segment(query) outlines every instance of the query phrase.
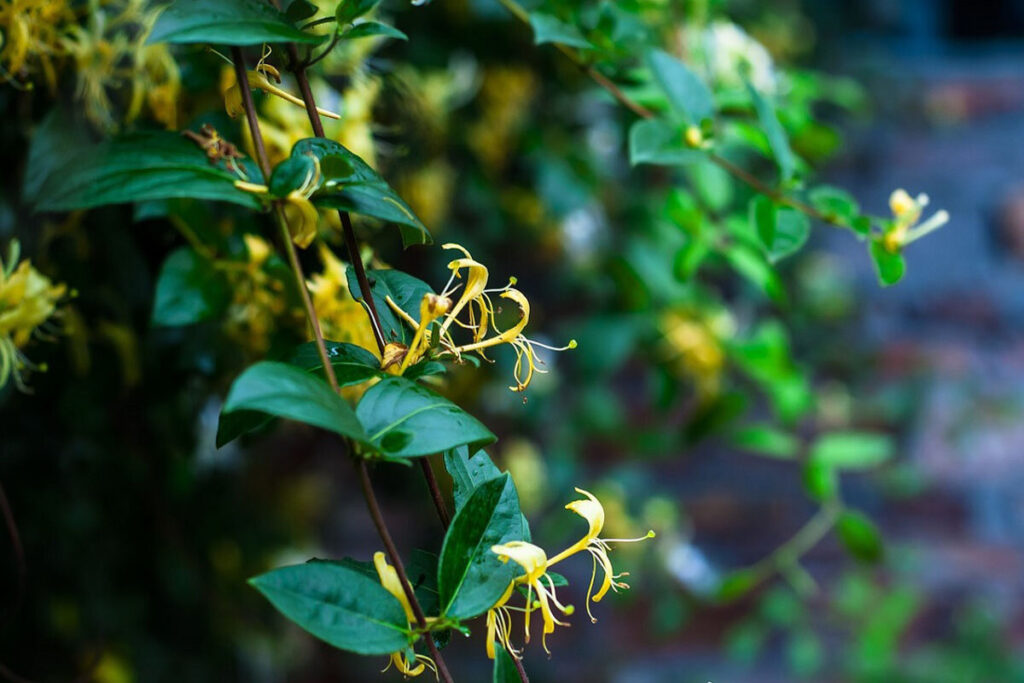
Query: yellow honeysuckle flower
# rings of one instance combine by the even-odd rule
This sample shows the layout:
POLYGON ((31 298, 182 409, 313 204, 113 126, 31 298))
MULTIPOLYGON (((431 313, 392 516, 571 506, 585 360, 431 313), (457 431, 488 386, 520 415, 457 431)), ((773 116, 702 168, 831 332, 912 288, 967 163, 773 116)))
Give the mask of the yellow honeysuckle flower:
MULTIPOLYGON (((507 562, 511 559, 524 570, 525 575, 517 578, 512 585, 524 585, 528 586, 527 606, 525 610, 525 641, 530 642, 530 616, 535 609, 540 609, 543 621, 542 636, 542 644, 546 652, 549 652, 546 643, 546 635, 554 631, 555 625, 568 626, 568 624, 557 619, 554 614, 552 605, 566 615, 570 615, 574 612, 571 605, 567 606, 560 603, 557 598, 553 580, 547 572, 548 561, 545 551, 540 547, 526 541, 512 541, 508 543, 492 546, 491 551, 496 554, 502 562, 507 562), (535 607, 532 597, 535 591, 538 605, 535 607)), ((493 645, 488 654, 492 654, 493 645)))
POLYGON ((585 550, 592 555, 594 565, 587 596, 587 611, 592 621, 596 621, 590 610, 590 601, 599 602, 609 590, 629 589, 628 584, 617 580, 624 576, 628 576, 628 572, 615 574, 608 554, 612 543, 636 542, 655 537, 653 531, 642 537, 631 539, 603 539, 599 537, 605 522, 605 511, 599 500, 589 492, 578 487, 574 490, 586 498, 574 501, 566 505, 566 509, 571 510, 585 519, 589 526, 587 534, 577 543, 549 560, 548 567, 578 552, 585 550), (603 581, 596 593, 592 592, 599 564, 603 572, 603 581))
POLYGON ((40 336, 43 324, 56 313, 57 305, 67 292, 65 284, 53 284, 51 280, 34 268, 28 260, 18 262, 20 248, 17 241, 12 241, 10 248, 10 255, 6 264, 0 256, 0 388, 12 375, 19 389, 26 390, 22 375, 23 368, 36 369, 21 351, 33 335, 40 336))
POLYGON ((887 230, 883 238, 883 244, 888 251, 895 253, 908 244, 939 228, 949 221, 949 214, 944 210, 940 210, 923 223, 918 224, 924 208, 929 202, 929 197, 921 192, 915 199, 905 189, 897 189, 891 195, 889 201, 890 208, 894 216, 894 222, 891 228, 887 230))
POLYGON ((437 331, 441 353, 460 358, 463 353, 475 352, 485 359, 485 349, 503 344, 511 345, 518 356, 513 372, 517 384, 508 388, 514 391, 522 391, 527 388, 535 372, 546 372, 537 366, 543 364, 537 356, 535 346, 555 351, 575 348, 576 344, 574 340, 564 347, 553 347, 528 339, 523 333, 530 319, 530 303, 526 296, 513 286, 517 281, 512 277, 506 286, 498 289, 487 289, 488 269, 478 261, 462 245, 447 243, 442 248, 459 250, 464 256, 453 260, 447 265, 452 273, 437 300, 448 302, 449 308, 437 316, 422 316, 418 323, 389 298, 385 301, 416 333, 413 344, 403 363, 402 371, 422 357, 431 345, 430 325, 443 316, 437 331), (519 309, 521 319, 503 331, 496 324, 492 294, 513 301, 519 309), (453 328, 465 329, 472 333, 472 341, 461 345, 453 338, 453 328), (456 299, 455 294, 459 287, 455 280, 463 280, 462 270, 466 270, 464 290, 456 299), (458 317, 465 313, 465 321, 458 317))
POLYGON ((506 604, 511 597, 516 586, 515 582, 511 582, 497 603, 488 610, 486 616, 486 652, 489 659, 494 659, 496 655, 494 644, 496 639, 511 656, 518 658, 521 653, 511 643, 511 634, 512 626, 510 609, 506 604))
MULTIPOLYGON (((396 569, 387 562, 385 553, 378 551, 373 555, 373 562, 382 586, 400 602, 406 614, 407 621, 410 625, 415 622, 414 613, 404 591, 396 569)), ((385 667, 384 672, 393 664, 399 672, 406 676, 414 677, 422 674, 424 670, 428 668, 436 674, 437 670, 433 660, 424 655, 417 654, 411 663, 404 652, 396 652, 391 654, 389 664, 385 667)))

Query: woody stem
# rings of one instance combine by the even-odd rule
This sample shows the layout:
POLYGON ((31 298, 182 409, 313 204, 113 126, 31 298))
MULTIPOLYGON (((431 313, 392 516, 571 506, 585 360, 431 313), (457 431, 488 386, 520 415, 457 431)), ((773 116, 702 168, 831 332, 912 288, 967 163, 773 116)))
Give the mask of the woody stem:
MULTIPOLYGON (((378 347, 383 357, 386 341, 383 335, 383 328, 370 288, 351 222, 348 212, 339 210, 346 247, 367 311, 378 347)), ((325 137, 321 118, 310 86, 305 67, 299 59, 298 50, 294 44, 288 44, 288 52, 292 72, 296 79, 314 134, 319 137, 325 137)), ((420 458, 419 464, 442 526, 447 529, 450 517, 430 461, 426 458, 420 458)))
MULTIPOLYGON (((370 513, 390 560, 398 575, 404 592, 417 620, 420 629, 427 630, 426 619, 406 574, 403 564, 380 512, 380 508, 370 482, 365 460, 356 457, 363 493, 370 513)), ((306 314, 314 333, 314 340, 320 356, 328 383, 335 392, 339 389, 333 367, 330 363, 315 311, 305 285, 305 280, 288 229, 283 210, 279 204, 275 208, 275 216, 281 228, 286 251, 300 290, 306 314)), ((270 166, 251 93, 248 84, 244 57, 239 47, 232 47, 232 56, 236 76, 242 95, 242 99, 258 163, 266 181, 270 175, 270 166)), ((448 683, 454 683, 429 632, 425 638, 442 680, 448 683)), ((355 453, 350 442, 350 452, 355 453)))

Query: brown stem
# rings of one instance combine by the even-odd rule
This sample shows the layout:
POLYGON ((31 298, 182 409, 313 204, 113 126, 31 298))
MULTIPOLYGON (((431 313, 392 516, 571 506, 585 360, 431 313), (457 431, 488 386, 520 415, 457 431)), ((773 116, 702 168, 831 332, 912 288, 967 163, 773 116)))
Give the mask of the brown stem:
MULTIPOLYGON (((395 568, 407 598, 416 617, 419 628, 425 632, 425 638, 440 675, 446 683, 454 683, 428 630, 425 617, 412 589, 400 558, 384 522, 369 479, 365 460, 356 457, 357 465, 359 469, 362 489, 370 512, 392 564, 395 568)), ((307 317, 314 330, 315 341, 329 383, 334 391, 338 390, 337 380, 327 354, 325 345, 311 300, 306 289, 304 279, 298 259, 288 231, 283 210, 279 204, 275 208, 275 215, 281 227, 286 250, 301 291, 307 317)), ((260 166, 266 180, 270 174, 270 167, 247 79, 244 58, 239 48, 233 46, 232 55, 252 138, 260 166)))
POLYGON ((509 653, 514 664, 516 668, 517 673, 522 683, 529 683, 529 679, 526 673, 521 659, 517 657, 513 654, 509 653))
POLYGON ((421 468, 439 518, 444 529, 447 530, 450 524, 450 516, 443 498, 430 461, 427 457, 419 458, 421 468))
MULTIPOLYGON (((356 239, 350 216, 347 212, 338 210, 343 229, 343 234, 350 262, 354 268, 361 295, 367 311, 379 350, 383 357, 386 341, 380 319, 371 291, 356 239)), ((310 86, 305 67, 299 59, 298 50, 294 44, 288 44, 290 67, 296 79, 314 134, 319 137, 325 137, 321 118, 310 86)), ((446 530, 450 522, 450 516, 446 508, 443 497, 429 460, 422 458, 420 465, 440 520, 446 530)))
POLYGON ((415 596, 400 557, 385 523, 370 480, 366 460, 357 457, 357 466, 360 482, 368 510, 375 525, 389 557, 399 577, 403 590, 417 620, 417 624, 425 633, 425 638, 432 658, 437 666, 439 677, 448 683, 452 683, 452 679, 434 641, 432 634, 427 631, 427 625, 425 616, 415 596))

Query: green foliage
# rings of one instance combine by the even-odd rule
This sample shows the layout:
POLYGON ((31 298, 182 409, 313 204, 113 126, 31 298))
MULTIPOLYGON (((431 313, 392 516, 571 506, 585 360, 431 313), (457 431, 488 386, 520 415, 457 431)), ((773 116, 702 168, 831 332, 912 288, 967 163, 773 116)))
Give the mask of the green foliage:
MULTIPOLYGON (((416 321, 420 320, 420 305, 424 295, 434 291, 426 282, 396 269, 367 270, 367 277, 376 309, 379 315, 383 336, 389 342, 409 343, 414 333, 394 312, 387 301, 389 299, 416 321)), ((353 297, 360 301, 365 298, 354 272, 351 268, 347 273, 348 285, 353 297)))
POLYGON ((839 469, 861 470, 875 467, 891 458, 894 450, 892 440, 885 435, 863 432, 833 432, 822 436, 815 442, 810 452, 811 460, 826 466, 839 469))
POLYGON ((870 519, 861 513, 853 510, 846 510, 838 518, 836 528, 839 537, 851 555, 860 560, 871 563, 878 562, 883 556, 883 542, 880 532, 870 519))
POLYGON ((796 161, 787 136, 779 121, 772 104, 766 99, 752 86, 748 82, 747 89, 759 121, 768 141, 774 157, 778 165, 782 182, 786 183, 792 179, 796 169, 796 161))
POLYGON ((370 439, 354 412, 342 398, 333 392, 323 380, 292 365, 270 361, 264 361, 251 366, 236 379, 224 403, 223 412, 228 413, 242 410, 259 412, 278 417, 283 417, 319 427, 353 439, 370 447, 370 439))
POLYGON ((376 451, 390 458, 406 458, 430 455, 462 446, 475 450, 494 441, 496 437, 476 419, 451 402, 428 389, 402 377, 387 377, 368 389, 356 408, 356 415, 365 429, 368 441, 376 451))
POLYGON ((869 245, 869 252, 874 263, 879 282, 884 286, 890 286, 896 284, 903 278, 906 268, 905 259, 901 253, 890 251, 882 239, 873 239, 869 245))
POLYGON ((161 13, 148 39, 149 43, 167 42, 172 43, 209 43, 240 46, 259 45, 265 42, 293 42, 311 44, 321 43, 323 37, 304 33, 293 26, 293 20, 268 3, 257 0, 219 0, 213 3, 202 0, 176 0, 161 13))
POLYGON ((208 319, 222 312, 229 297, 228 285, 223 275, 216 270, 211 262, 188 247, 182 247, 171 254, 164 263, 156 284, 152 317, 152 323, 156 326, 169 326, 188 325, 208 319))
POLYGON ((577 48, 586 49, 593 48, 591 44, 577 27, 549 14, 534 11, 530 16, 530 24, 533 29, 535 44, 555 43, 577 48))
POLYGON ((659 85, 676 117, 691 124, 698 125, 703 121, 714 117, 715 107, 713 95, 701 79, 679 60, 663 51, 655 49, 647 52, 646 59, 655 81, 659 85))
POLYGON ((513 482, 507 473, 487 480, 477 486, 453 518, 442 547, 438 572, 438 587, 443 613, 451 617, 468 618, 481 614, 497 602, 517 572, 513 563, 502 563, 491 550, 492 546, 518 540, 524 540, 522 520, 518 496, 513 482))
POLYGON ((453 481, 453 495, 456 511, 460 510, 478 486, 485 482, 501 477, 501 472, 494 464, 486 452, 481 450, 470 456, 468 447, 463 446, 444 452, 444 464, 453 481))
POLYGON ((251 579, 250 583, 266 597, 282 614, 313 635, 336 647, 361 654, 380 655, 402 650, 409 644, 411 638, 402 604, 376 580, 360 572, 336 563, 313 562, 279 568, 251 579))
POLYGON ((702 152, 689 147, 685 144, 683 127, 660 119, 642 119, 632 124, 629 134, 629 157, 631 165, 647 164, 670 165, 687 165, 705 157, 702 152))
POLYGON ((496 654, 493 671, 492 683, 519 683, 521 679, 516 669, 511 655, 500 646, 500 644, 495 644, 496 654))
POLYGON ((253 194, 237 189, 234 184, 238 178, 220 164, 213 164, 199 147, 182 136, 167 132, 134 133, 69 151, 49 173, 35 195, 36 209, 46 211, 59 211, 90 208, 104 205, 183 197, 225 201, 253 209, 262 207, 259 201, 253 194))
POLYGON ((408 36, 403 32, 389 25, 374 21, 364 21, 355 24, 341 33, 339 37, 343 40, 351 40, 379 36, 403 40, 408 40, 408 36))

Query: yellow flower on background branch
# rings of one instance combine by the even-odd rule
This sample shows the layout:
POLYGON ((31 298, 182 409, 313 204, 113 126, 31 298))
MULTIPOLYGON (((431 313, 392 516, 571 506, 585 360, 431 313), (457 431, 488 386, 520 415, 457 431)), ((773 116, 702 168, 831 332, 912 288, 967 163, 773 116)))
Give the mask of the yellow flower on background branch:
POLYGON ((919 224, 923 209, 929 204, 929 197, 922 192, 916 197, 912 197, 905 189, 897 189, 891 195, 889 200, 890 208, 894 216, 892 225, 886 232, 883 239, 883 244, 888 251, 895 253, 905 246, 921 238, 946 224, 950 218, 948 212, 944 210, 938 211, 927 220, 919 224))
MULTIPOLYGON (((415 615, 403 589, 401 581, 395 568, 388 563, 385 554, 379 551, 374 554, 373 562, 382 586, 400 602, 406 614, 407 622, 411 625, 416 622, 415 615)), ((392 653, 388 666, 384 668, 384 672, 393 664, 402 675, 413 677, 418 676, 426 669, 430 669, 437 675, 436 665, 430 657, 412 652, 413 656, 410 660, 409 653, 403 651, 392 653)))

